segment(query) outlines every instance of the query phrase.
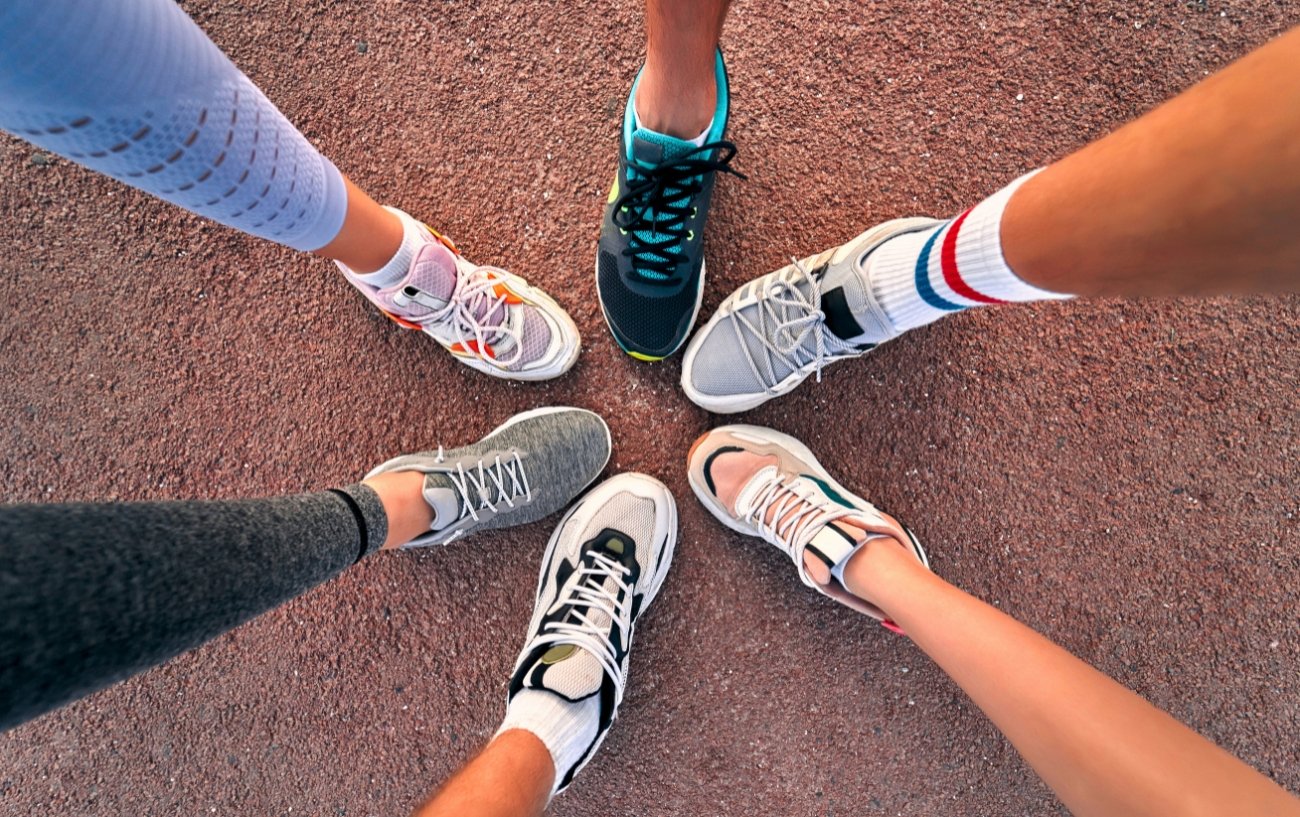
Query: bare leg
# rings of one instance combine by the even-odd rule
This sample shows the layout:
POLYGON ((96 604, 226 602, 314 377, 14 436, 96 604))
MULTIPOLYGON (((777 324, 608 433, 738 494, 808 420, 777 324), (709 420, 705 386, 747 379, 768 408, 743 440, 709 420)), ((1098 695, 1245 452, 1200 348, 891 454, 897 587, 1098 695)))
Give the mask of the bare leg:
POLYGON ((395 255, 403 239, 403 225, 396 216, 381 206, 345 177, 347 192, 347 210, 342 229, 330 243, 314 253, 323 257, 340 261, 356 273, 368 273, 379 269, 395 255))
POLYGON ((881 607, 971 697, 1074 814, 1084 817, 1135 815, 1233 814, 1239 817, 1300 815, 1300 801, 1259 773, 1032 630, 930 573, 891 539, 877 539, 858 552, 845 569, 847 589, 881 607))
POLYGON ((535 817, 542 814, 550 796, 555 773, 551 755, 543 743, 528 731, 510 730, 493 739, 482 752, 451 778, 422 806, 415 812, 416 817, 535 817))
POLYGON ((637 89, 636 110, 643 125, 654 131, 684 139, 694 138, 706 129, 716 108, 715 55, 729 0, 646 0, 647 55, 645 69, 637 89))
POLYGON ((1148 114, 1058 162, 1024 184, 1010 200, 1002 220, 1002 245, 1008 266, 1022 279, 1050 291, 1096 296, 1193 295, 1294 291, 1300 289, 1300 230, 1295 229, 1300 200, 1300 34, 1299 27, 1250 54, 1148 114))
POLYGON ((388 520, 387 535, 381 549, 395 549, 428 531, 433 520, 433 511, 422 495, 425 474, 415 471, 395 471, 382 473, 361 483, 368 486, 378 495, 388 520))

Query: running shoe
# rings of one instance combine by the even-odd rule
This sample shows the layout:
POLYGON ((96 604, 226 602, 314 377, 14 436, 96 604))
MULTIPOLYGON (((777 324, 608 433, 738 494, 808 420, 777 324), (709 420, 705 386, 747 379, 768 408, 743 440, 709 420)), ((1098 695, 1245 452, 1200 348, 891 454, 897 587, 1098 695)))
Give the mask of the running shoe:
POLYGON ((697 439, 688 456, 688 480, 699 501, 728 528, 773 543, 793 561, 803 583, 853 609, 873 617, 893 631, 899 630, 877 607, 848 592, 843 585, 843 569, 857 549, 880 536, 892 537, 906 548, 928 569, 928 557, 916 539, 905 527, 838 483, 819 463, 808 448, 794 438, 770 429, 747 425, 733 425, 716 428, 697 439), (803 559, 808 552, 825 564, 834 579, 830 585, 820 585, 809 576, 803 559), (852 522, 852 526, 836 525, 837 520, 852 522), (725 469, 725 482, 718 474, 725 469))
POLYGON ((567 372, 577 360, 581 345, 577 327, 567 313, 549 296, 520 277, 497 267, 475 265, 465 259, 450 240, 426 225, 425 242, 416 253, 405 277, 387 288, 369 286, 343 264, 338 264, 345 277, 390 319, 403 328, 421 331, 433 338, 463 364, 496 377, 515 380, 534 381, 555 378, 567 372))
POLYGON ((564 790, 600 746, 618 713, 628 679, 628 654, 637 622, 663 586, 677 541, 677 507, 662 482, 641 474, 620 474, 596 486, 564 515, 546 547, 527 639, 510 680, 504 729, 532 729, 549 735, 553 730, 530 720, 539 717, 563 717, 568 722, 564 734, 569 745, 552 748, 552 757, 567 758, 556 763, 554 795, 564 790), (554 698, 555 705, 538 705, 538 694, 554 698), (521 712, 517 701, 533 712, 521 712))
POLYGON ((616 176, 608 197, 598 244, 596 271, 597 288, 605 320, 618 344, 635 359, 653 361, 669 356, 683 345, 699 311, 705 279, 703 237, 717 170, 744 177, 729 167, 737 148, 725 139, 729 104, 728 79, 720 50, 716 57, 717 106, 711 128, 701 145, 638 127, 633 105, 640 76, 634 84, 625 111, 616 176))
POLYGON ((563 508, 598 476, 607 463, 612 449, 609 430, 601 416, 581 408, 551 407, 521 413, 509 419, 478 442, 459 448, 398 456, 371 470, 365 478, 392 471, 417 471, 426 474, 422 494, 435 513, 430 531, 404 546, 411 547, 446 544, 471 533, 535 522, 563 508))
POLYGON ((550 540, 542 561, 534 611, 525 642, 509 684, 504 728, 528 728, 529 713, 517 711, 523 708, 535 710, 554 706, 538 706, 537 693, 555 698, 573 722, 566 732, 569 741, 581 741, 552 755, 569 760, 557 762, 555 794, 567 787, 600 746, 617 714, 627 680, 629 652, 639 618, 655 599, 670 568, 677 536, 677 511, 671 494, 663 484, 645 475, 625 473, 606 480, 581 499, 561 520, 550 540), (512 708, 523 693, 527 700, 512 708))
POLYGON ((922 217, 884 222, 843 245, 809 257, 751 281, 733 292, 692 340, 683 359, 682 387, 690 401, 714 413, 734 413, 751 409, 792 390, 812 374, 820 381, 822 369, 830 363, 860 356, 898 335, 871 290, 867 258, 881 244, 896 236, 932 228, 942 222, 922 217))

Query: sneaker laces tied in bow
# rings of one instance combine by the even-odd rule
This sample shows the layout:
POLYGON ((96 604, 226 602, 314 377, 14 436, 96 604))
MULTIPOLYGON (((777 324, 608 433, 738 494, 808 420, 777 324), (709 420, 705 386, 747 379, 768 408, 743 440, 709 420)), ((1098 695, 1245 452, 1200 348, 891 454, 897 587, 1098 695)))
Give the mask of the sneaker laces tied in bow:
POLYGON ((799 260, 792 258, 792 266, 774 275, 770 280, 755 282, 755 288, 762 283, 763 291, 757 294, 757 323, 750 321, 738 310, 732 313, 731 322, 739 343, 754 374, 769 392, 774 392, 779 380, 772 362, 773 356, 795 372, 809 364, 813 364, 817 382, 821 381, 821 372, 833 353, 827 346, 825 327, 826 316, 821 307, 821 290, 819 282, 799 260), (760 368, 743 336, 746 331, 753 335, 766 351, 760 368), (808 284, 807 295, 798 286, 802 280, 808 284), (811 335, 813 342, 812 349, 805 349, 805 343, 811 335))
POLYGON ((459 275, 454 289, 446 306, 428 315, 409 319, 422 325, 452 322, 462 345, 486 362, 499 368, 507 368, 519 360, 523 352, 522 333, 509 325, 509 295, 502 286, 506 279, 504 269, 488 266, 479 266, 469 273, 459 275), (497 358, 492 350, 494 345, 507 338, 513 341, 513 352, 505 358, 497 358), (500 321, 495 325, 491 324, 492 319, 500 315, 500 321))

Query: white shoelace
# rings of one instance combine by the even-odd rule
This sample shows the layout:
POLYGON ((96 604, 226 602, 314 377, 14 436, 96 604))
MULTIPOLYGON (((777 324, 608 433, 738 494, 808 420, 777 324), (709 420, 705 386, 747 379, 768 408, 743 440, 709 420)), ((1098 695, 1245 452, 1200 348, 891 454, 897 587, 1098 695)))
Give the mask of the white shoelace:
POLYGON ((819 283, 799 260, 792 258, 793 266, 777 273, 765 283, 757 301, 757 326, 736 310, 731 316, 738 342, 755 376, 768 392, 772 391, 779 381, 772 360, 774 356, 795 372, 809 364, 814 364, 817 381, 820 382, 822 369, 830 357, 823 328, 826 317, 821 308, 821 291, 819 283), (746 330, 755 336, 769 353, 764 356, 762 371, 750 351, 743 335, 746 330), (796 287, 801 275, 810 287, 808 297, 796 287), (814 342, 811 350, 805 349, 804 344, 811 332, 814 342))
POLYGON ((523 353, 522 332, 509 326, 509 306, 506 295, 497 293, 494 287, 505 282, 506 271, 496 267, 480 266, 467 274, 458 274, 457 282, 446 307, 428 315, 408 319, 421 325, 452 321, 463 345, 472 340, 474 347, 470 349, 477 357, 498 368, 507 368, 519 360, 523 353), (505 359, 494 358, 487 353, 489 336, 495 341, 505 337, 514 341, 513 353, 505 359), (501 322, 494 326, 485 325, 500 310, 501 322))
POLYGON ((567 595, 557 600, 556 605, 572 605, 571 620, 546 622, 544 633, 539 634, 533 645, 560 643, 574 645, 596 657, 604 671, 615 683, 617 704, 623 696, 624 678, 611 637, 614 627, 620 634, 620 644, 629 645, 631 636, 633 592, 627 580, 631 570, 603 553, 590 553, 591 566, 583 566, 577 571, 578 579, 567 595), (598 611, 609 617, 611 624, 603 624, 592 619, 598 611), (607 587, 611 579, 614 587, 607 587))
MULTIPOLYGON (((531 489, 521 456, 518 452, 513 452, 503 461, 501 454, 496 455, 490 464, 480 458, 476 468, 465 469, 463 463, 458 463, 456 473, 447 472, 447 476, 460 494, 463 508, 461 519, 467 514, 479 522, 479 512, 485 510, 495 511, 501 502, 513 509, 516 500, 522 498, 526 501, 532 501, 531 489), (497 502, 493 503, 489 501, 488 485, 494 485, 497 489, 497 502), (470 496, 471 486, 478 497, 470 496)), ((439 446, 436 462, 441 462, 445 459, 443 447, 439 446)))
POLYGON ((819 493, 811 490, 799 491, 796 487, 800 477, 788 477, 776 471, 761 486, 743 519, 753 524, 763 538, 783 549, 794 561, 801 579, 806 585, 818 587, 807 574, 803 557, 805 547, 821 527, 835 520, 853 514, 852 510, 819 498, 819 493), (766 521, 770 511, 772 521, 770 525, 766 521))

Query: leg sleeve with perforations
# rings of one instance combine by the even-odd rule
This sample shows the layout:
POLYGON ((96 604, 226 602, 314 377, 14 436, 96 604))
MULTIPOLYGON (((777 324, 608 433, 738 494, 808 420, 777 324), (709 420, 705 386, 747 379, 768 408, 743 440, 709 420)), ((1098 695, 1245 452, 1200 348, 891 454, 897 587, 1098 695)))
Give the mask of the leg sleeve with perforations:
POLYGON ((334 239, 343 225, 347 195, 342 176, 208 38, 172 0, 5 0, 0 3, 0 128, 31 143, 218 222, 300 250, 317 250, 334 239))

